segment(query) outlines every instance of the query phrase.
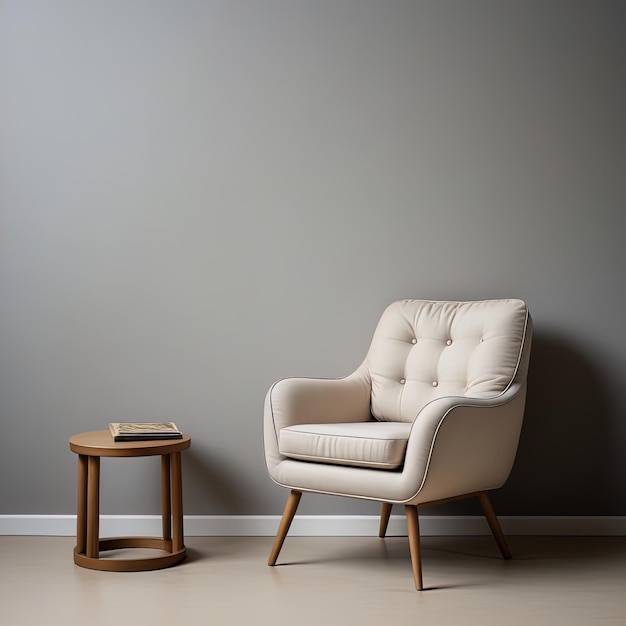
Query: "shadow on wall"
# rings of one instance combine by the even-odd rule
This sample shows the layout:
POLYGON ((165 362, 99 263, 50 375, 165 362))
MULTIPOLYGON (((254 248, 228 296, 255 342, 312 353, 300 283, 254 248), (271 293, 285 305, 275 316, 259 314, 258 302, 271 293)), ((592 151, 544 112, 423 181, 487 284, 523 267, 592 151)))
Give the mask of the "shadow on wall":
POLYGON ((554 336, 535 333, 532 347, 525 417, 518 452, 512 473, 504 488, 492 496, 499 515, 611 515, 611 436, 608 395, 590 361, 570 344, 554 336))
POLYGON ((228 514, 239 513, 245 503, 243 488, 239 487, 231 472, 227 472, 228 465, 215 450, 206 451, 196 442, 195 447, 190 448, 185 459, 185 473, 190 482, 185 487, 185 511, 191 514, 228 514), (212 510, 218 505, 219 510, 212 510))
POLYGON ((256 497, 253 488, 251 493, 250 481, 246 475, 242 476, 240 467, 223 451, 203 443, 198 437, 184 457, 185 497, 185 513, 199 515, 253 515, 257 506, 262 508, 263 502, 256 497))

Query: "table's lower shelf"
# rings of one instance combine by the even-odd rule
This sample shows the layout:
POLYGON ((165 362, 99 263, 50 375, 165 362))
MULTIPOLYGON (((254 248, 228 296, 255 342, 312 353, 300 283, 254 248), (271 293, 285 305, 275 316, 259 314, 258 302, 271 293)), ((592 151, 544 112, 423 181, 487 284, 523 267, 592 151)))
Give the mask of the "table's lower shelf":
POLYGON ((158 549, 166 552, 167 554, 157 556, 131 559, 104 559, 88 557, 74 549, 74 563, 85 568, 107 571, 129 572, 136 571, 144 571, 167 568, 181 562, 186 556, 186 546, 172 553, 172 541, 150 537, 121 537, 98 540, 99 551, 106 551, 131 548, 138 549, 158 549))

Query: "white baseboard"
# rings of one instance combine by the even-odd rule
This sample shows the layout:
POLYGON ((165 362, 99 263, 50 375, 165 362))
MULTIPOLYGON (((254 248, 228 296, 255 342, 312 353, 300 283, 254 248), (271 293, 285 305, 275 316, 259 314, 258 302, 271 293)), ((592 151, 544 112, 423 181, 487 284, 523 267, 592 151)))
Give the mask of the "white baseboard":
MULTIPOLYGON (((566 536, 626 536, 626 516, 504 516, 499 518, 504 532, 508 535, 566 536)), ((184 517, 184 531, 186 536, 274 536, 278 527, 280 516, 210 516, 190 515, 184 517)), ((378 536, 379 516, 357 515, 298 516, 294 518, 289 535, 294 536, 378 536)), ((0 535, 45 536, 74 536, 76 532, 76 515, 0 515, 0 535)), ((468 536, 489 535, 490 531, 484 518, 480 516, 438 516, 420 515, 420 530, 422 536, 468 536)), ((100 536, 144 536, 159 535, 161 531, 161 516, 126 516, 102 515, 100 519, 100 536)), ((392 515, 388 528, 388 535, 406 535, 406 523, 403 515, 392 515)))

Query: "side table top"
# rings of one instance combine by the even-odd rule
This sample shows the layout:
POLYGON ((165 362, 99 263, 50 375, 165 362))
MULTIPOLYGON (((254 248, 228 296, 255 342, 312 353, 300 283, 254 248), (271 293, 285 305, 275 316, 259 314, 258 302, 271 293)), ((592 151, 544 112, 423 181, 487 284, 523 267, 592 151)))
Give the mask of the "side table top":
POLYGON ((115 442, 109 430, 100 430, 73 435, 69 440, 70 448, 72 452, 83 455, 105 457, 137 457, 169 454, 187 449, 191 443, 191 437, 184 433, 182 439, 153 440, 122 442, 115 442))

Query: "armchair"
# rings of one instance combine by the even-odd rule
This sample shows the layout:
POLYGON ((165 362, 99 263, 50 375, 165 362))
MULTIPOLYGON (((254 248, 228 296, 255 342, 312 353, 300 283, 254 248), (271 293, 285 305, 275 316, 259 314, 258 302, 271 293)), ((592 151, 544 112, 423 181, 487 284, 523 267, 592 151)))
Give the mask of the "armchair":
POLYGON ((354 373, 342 379, 287 378, 277 382, 267 392, 264 414, 264 439, 266 463, 271 480, 291 490, 267 564, 274 566, 304 491, 378 501, 382 503, 379 537, 384 537, 393 504, 404 504, 415 589, 423 589, 418 508, 473 496, 477 496, 504 559, 512 557, 487 493, 502 486, 508 477, 515 457, 523 418, 532 331, 532 321, 524 301, 514 299, 473 302, 443 302, 411 300, 394 301, 383 313, 364 361, 354 373))

